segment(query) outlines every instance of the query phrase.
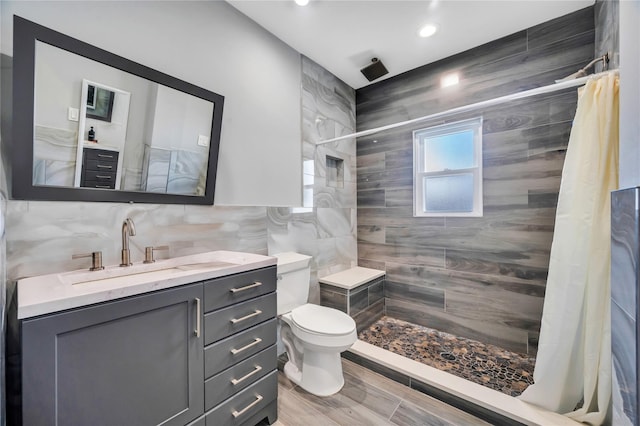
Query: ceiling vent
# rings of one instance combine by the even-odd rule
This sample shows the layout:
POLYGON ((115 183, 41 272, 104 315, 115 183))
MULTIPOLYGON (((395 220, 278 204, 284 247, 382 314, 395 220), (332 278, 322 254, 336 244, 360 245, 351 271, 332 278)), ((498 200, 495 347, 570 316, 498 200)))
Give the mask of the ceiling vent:
POLYGON ((388 70, 384 65, 379 59, 374 57, 371 61, 373 62, 371 64, 361 69, 362 74, 369 80, 367 81, 372 81, 381 77, 388 74, 388 70))

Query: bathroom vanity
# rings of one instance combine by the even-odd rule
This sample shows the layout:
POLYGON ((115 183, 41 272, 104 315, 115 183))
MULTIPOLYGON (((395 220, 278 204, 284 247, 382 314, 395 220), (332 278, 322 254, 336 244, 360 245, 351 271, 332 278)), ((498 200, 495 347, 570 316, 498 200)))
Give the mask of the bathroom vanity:
POLYGON ((38 425, 61 424, 114 425, 254 425, 266 417, 271 424, 277 420, 276 287, 275 258, 251 254, 220 251, 124 267, 109 267, 99 272, 80 271, 29 278, 17 282, 17 300, 10 314, 13 347, 11 353, 19 353, 19 371, 7 372, 12 386, 21 385, 21 398, 9 406, 10 424, 38 425))

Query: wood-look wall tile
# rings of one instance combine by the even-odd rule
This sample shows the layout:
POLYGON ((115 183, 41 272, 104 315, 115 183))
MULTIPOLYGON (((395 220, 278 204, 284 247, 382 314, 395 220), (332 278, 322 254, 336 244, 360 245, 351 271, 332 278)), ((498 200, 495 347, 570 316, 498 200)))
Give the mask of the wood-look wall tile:
POLYGON ((538 208, 553 207, 557 206, 558 198, 559 194, 557 192, 547 193, 541 193, 530 191, 528 204, 530 208, 538 208))
POLYGON ((385 152, 378 152, 380 153, 375 153, 357 156, 357 173, 366 172, 381 171, 385 169, 385 152))
POLYGON ((380 300, 384 299, 384 291, 385 279, 381 277, 380 279, 368 285, 368 302, 370 306, 380 300))
POLYGON ((385 230, 386 244, 394 245, 399 244, 416 248, 426 247, 465 250, 488 251, 496 251, 505 252, 511 250, 515 251, 532 250, 548 250, 551 243, 553 228, 544 226, 528 225, 513 223, 499 223, 499 219, 494 222, 489 222, 488 226, 481 223, 460 227, 452 227, 445 230, 441 228, 417 226, 403 227, 387 226, 385 230))
POLYGON ((372 304, 365 309, 356 314, 350 314, 356 323, 358 333, 370 326, 384 315, 384 300, 382 299, 372 304))
POLYGON ((528 331, 539 329, 539 322, 542 314, 543 298, 512 292, 502 292, 498 289, 491 290, 485 289, 479 291, 475 288, 470 288, 464 291, 446 290, 446 304, 445 309, 447 313, 462 318, 489 323, 493 323, 528 331), (469 304, 470 299, 474 300, 473 304, 469 304))
POLYGON ((320 303, 321 305, 339 310, 345 313, 348 313, 348 298, 346 294, 342 294, 332 291, 326 289, 321 286, 320 289, 320 303))
MULTIPOLYGON (((619 34, 620 30, 619 21, 619 10, 620 8, 618 0, 597 0, 594 5, 595 23, 596 30, 595 49, 595 56, 601 56, 607 53, 609 54, 609 64, 608 69, 619 69, 619 55, 620 51, 619 40, 619 34)), ((596 63, 595 72, 599 72, 603 70, 602 65, 596 63)))
POLYGON ((425 65, 409 71, 399 76, 393 77, 377 84, 370 85, 356 91, 356 100, 358 120, 360 122, 360 116, 370 111, 378 110, 391 93, 404 97, 410 95, 412 91, 418 91, 422 88, 439 88, 439 79, 441 74, 451 70, 476 66, 483 63, 491 62, 520 53, 525 52, 527 48, 526 31, 521 31, 466 51, 437 62, 425 65), (385 90, 379 90, 383 86, 385 90))
POLYGON ((356 291, 349 291, 348 297, 349 309, 348 313, 352 316, 356 315, 368 307, 368 292, 366 288, 358 289, 356 291))
POLYGON ((463 318, 450 314, 439 309, 404 300, 386 298, 385 304, 386 314, 391 317, 438 330, 443 330, 454 335, 468 338, 492 344, 520 353, 526 353, 528 336, 526 331, 489 322, 485 322, 463 318))
MULTIPOLYGON (((356 151, 358 157, 364 155, 379 153, 384 153, 388 151, 406 149, 412 146, 413 142, 412 137, 411 130, 404 127, 400 127, 370 135, 357 138, 356 151)), ((372 125, 372 126, 366 128, 376 127, 372 125)))
POLYGON ((445 309, 445 291, 426 285, 415 285, 396 282, 390 280, 386 280, 384 288, 384 294, 387 299, 391 298, 399 300, 405 300, 436 308, 445 309))
POLYGON ((390 151, 385 152, 385 168, 388 170, 394 169, 413 168, 413 146, 405 149, 401 149, 390 151))
POLYGON ((524 279, 537 280, 546 280, 548 271, 549 257, 549 252, 534 252, 530 251, 524 252, 509 251, 499 252, 489 252, 454 250, 446 250, 446 268, 466 272, 474 271, 478 273, 489 275, 500 275, 511 276, 524 279))
MULTIPOLYGON (((413 218, 412 130, 437 124, 434 120, 358 138, 356 155, 377 158, 377 165, 381 166, 379 154, 384 153, 385 173, 378 169, 363 170, 358 179, 358 191, 385 189, 385 206, 358 207, 358 226, 368 236, 359 238, 358 261, 386 268, 390 281, 405 285, 424 286, 471 296, 451 299, 451 311, 444 317, 435 315, 430 307, 420 316, 440 318, 440 325, 454 330, 462 324, 478 331, 481 340, 491 338, 467 317, 486 317, 481 327, 501 329, 500 338, 526 351, 527 332, 539 326, 539 307, 544 293, 555 214, 554 195, 558 193, 565 152, 576 107, 577 89, 571 88, 564 91, 506 103, 485 110, 445 117, 448 122, 483 115, 484 216, 479 218, 413 218), (484 292, 526 307, 499 310, 491 317, 489 300, 473 308, 473 295, 484 292), (446 252, 445 265, 436 267, 439 249, 446 252), (384 235, 385 244, 373 242, 373 228, 378 239, 384 235), (469 303, 469 312, 465 314, 465 303, 469 303)), ((590 61, 594 54, 593 7, 386 80, 356 91, 357 129, 362 130, 409 119, 549 84, 576 71, 590 61), (455 68, 462 76, 458 89, 444 93, 439 87, 440 75, 455 68)))
POLYGON ((556 151, 563 151, 567 149, 572 125, 572 121, 565 121, 567 122, 554 123, 547 126, 543 126, 527 130, 534 133, 528 134, 529 154, 532 155, 538 154, 543 152, 556 151))
POLYGON ((413 187, 406 187, 404 188, 395 188, 387 189, 385 193, 385 207, 408 207, 413 208, 413 187))
POLYGON ((364 242, 358 242, 358 255, 363 258, 375 259, 387 262, 392 262, 410 264, 417 264, 435 266, 440 267, 444 267, 444 249, 436 249, 426 248, 419 250, 415 250, 415 248, 396 245, 396 246, 381 244, 368 243, 364 242))
POLYGON ((470 291, 479 292, 487 290, 499 293, 515 293, 540 298, 544 297, 545 289, 545 284, 544 280, 537 281, 522 279, 515 277, 487 275, 479 274, 475 272, 463 272, 446 269, 423 266, 410 265, 388 262, 386 266, 387 279, 408 284, 430 286, 448 291, 450 290, 462 292, 470 291))
POLYGON ((444 226, 444 218, 440 217, 421 217, 417 218, 413 216, 413 208, 410 204, 410 206, 379 208, 358 208, 357 215, 358 225, 379 225, 398 226, 415 224, 419 224, 425 226, 444 226))
POLYGON ((385 189, 374 189, 372 190, 357 190, 357 204, 358 208, 367 207, 385 207, 385 189))
POLYGON ((379 270, 381 271, 385 271, 385 262, 376 260, 372 260, 358 257, 358 260, 357 265, 362 267, 379 270))
POLYGON ((575 35, 584 32, 593 31, 594 27, 594 7, 587 7, 573 13, 562 16, 532 27, 527 30, 528 45, 529 49, 535 49, 575 35))
POLYGON ((357 186, 359 191, 370 189, 388 188, 405 187, 409 187, 413 185, 413 168, 404 168, 400 169, 386 170, 382 172, 378 172, 362 173, 358 175, 357 186))
POLYGON ((376 225, 364 225, 362 226, 358 226, 358 241, 382 244, 386 243, 385 242, 385 227, 381 227, 376 225))

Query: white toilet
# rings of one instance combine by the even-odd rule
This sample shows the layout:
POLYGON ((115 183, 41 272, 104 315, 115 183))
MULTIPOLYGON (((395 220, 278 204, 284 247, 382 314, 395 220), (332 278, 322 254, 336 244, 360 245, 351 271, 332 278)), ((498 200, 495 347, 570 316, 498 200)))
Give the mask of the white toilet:
POLYGON ((310 284, 310 266, 311 256, 288 252, 274 255, 277 259, 277 311, 279 319, 280 338, 289 358, 284 368, 285 375, 293 382, 314 395, 327 396, 338 392, 344 384, 340 353, 350 348, 357 339, 356 324, 352 318, 339 310, 307 303, 310 284))

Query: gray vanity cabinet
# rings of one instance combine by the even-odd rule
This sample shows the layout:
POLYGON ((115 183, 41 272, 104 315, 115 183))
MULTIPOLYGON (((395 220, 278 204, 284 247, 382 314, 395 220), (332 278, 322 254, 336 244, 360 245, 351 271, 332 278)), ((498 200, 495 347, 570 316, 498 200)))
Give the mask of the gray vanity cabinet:
POLYGON ((23 425, 120 425, 184 425, 204 414, 203 367, 203 345, 201 304, 203 300, 203 283, 198 283, 21 321, 22 365, 23 425))

